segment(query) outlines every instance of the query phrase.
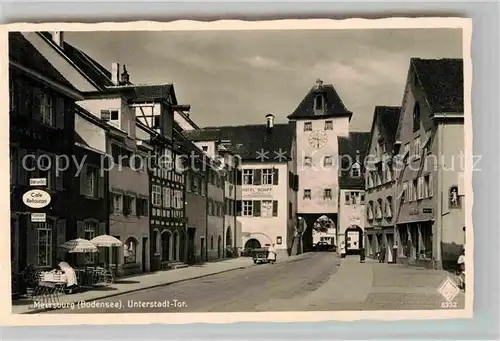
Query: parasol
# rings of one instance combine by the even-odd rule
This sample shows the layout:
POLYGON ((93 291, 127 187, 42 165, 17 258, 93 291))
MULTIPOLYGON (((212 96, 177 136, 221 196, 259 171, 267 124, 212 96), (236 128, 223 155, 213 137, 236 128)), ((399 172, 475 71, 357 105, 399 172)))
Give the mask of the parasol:
POLYGON ((118 239, 112 236, 108 235, 101 235, 92 239, 90 242, 94 245, 98 247, 118 247, 122 246, 122 242, 118 239))
POLYGON ((80 239, 76 239, 67 241, 61 245, 60 246, 61 249, 69 253, 79 253, 96 252, 98 251, 97 247, 88 240, 79 238, 80 239))

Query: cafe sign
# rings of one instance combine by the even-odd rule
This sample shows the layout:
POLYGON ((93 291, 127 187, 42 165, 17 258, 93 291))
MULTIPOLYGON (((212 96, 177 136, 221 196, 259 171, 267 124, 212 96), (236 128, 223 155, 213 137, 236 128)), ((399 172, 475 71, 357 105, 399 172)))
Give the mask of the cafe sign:
POLYGON ((251 187, 242 188, 242 197, 249 198, 273 198, 273 194, 272 187, 253 187, 255 186, 251 187))
POLYGON ((42 208, 48 206, 51 201, 51 197, 50 194, 45 191, 37 189, 35 189, 27 192, 23 195, 22 199, 24 204, 29 207, 32 208, 42 208))

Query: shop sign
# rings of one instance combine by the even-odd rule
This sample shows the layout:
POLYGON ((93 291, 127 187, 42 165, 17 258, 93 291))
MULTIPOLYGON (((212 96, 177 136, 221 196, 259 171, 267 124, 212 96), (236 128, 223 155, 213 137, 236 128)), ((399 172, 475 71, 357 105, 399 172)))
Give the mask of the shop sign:
POLYGON ((32 208, 42 208, 48 206, 51 201, 51 197, 49 193, 45 191, 37 189, 35 189, 27 192, 23 195, 22 199, 24 204, 29 207, 32 208))
POLYGON ((423 208, 423 213, 425 214, 429 214, 433 212, 432 208, 423 208))
POLYGON ((250 187, 242 188, 242 197, 245 198, 273 198, 273 191, 272 187, 259 187, 254 186, 250 187))
POLYGON ((30 178, 29 180, 30 186, 47 186, 47 179, 45 178, 30 178))
POLYGON ((31 222, 38 223, 45 223, 46 221, 46 213, 31 213, 31 222))

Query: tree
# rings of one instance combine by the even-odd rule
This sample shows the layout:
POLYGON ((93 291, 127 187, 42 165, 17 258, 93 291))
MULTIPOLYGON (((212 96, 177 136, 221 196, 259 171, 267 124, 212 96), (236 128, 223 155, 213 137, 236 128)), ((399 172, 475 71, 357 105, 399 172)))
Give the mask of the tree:
POLYGON ((318 220, 314 223, 313 228, 314 231, 320 233, 324 233, 328 232, 328 229, 332 228, 333 223, 332 222, 328 217, 323 216, 323 217, 318 218, 318 220))

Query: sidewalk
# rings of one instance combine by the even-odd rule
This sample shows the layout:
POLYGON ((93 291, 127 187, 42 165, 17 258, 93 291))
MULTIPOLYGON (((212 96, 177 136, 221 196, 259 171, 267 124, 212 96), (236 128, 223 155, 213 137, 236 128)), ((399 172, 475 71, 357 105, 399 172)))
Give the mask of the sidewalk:
MULTIPOLYGON (((211 262, 179 269, 163 271, 119 279, 112 285, 100 288, 95 288, 85 292, 67 295, 60 295, 58 303, 63 304, 75 303, 81 301, 93 301, 137 291, 149 289, 199 278, 254 266, 251 258, 245 257, 231 259, 215 262, 211 262)), ((27 314, 40 313, 48 309, 36 309, 32 307, 32 300, 27 299, 17 300, 12 302, 12 314, 27 314)), ((301 255, 293 256, 277 261, 282 262, 290 262, 299 260, 311 255, 306 253, 301 255)))

